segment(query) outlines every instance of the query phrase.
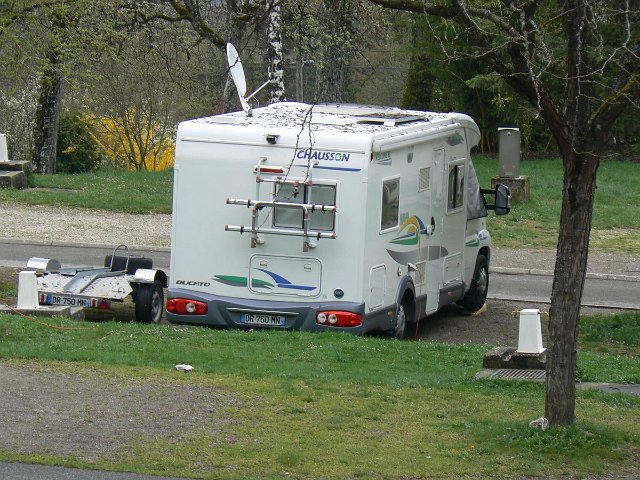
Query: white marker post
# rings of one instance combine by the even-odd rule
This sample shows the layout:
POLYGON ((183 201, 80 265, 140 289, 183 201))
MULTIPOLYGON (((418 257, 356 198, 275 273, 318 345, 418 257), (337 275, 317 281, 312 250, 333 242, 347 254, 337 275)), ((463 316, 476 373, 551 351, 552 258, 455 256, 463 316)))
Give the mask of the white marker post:
POLYGON ((20 271, 19 275, 17 309, 36 309, 39 305, 37 289, 37 281, 35 272, 31 271, 20 271))
POLYGON ((9 161, 8 156, 8 149, 7 145, 6 134, 0 134, 0 163, 3 162, 7 162, 9 161))
POLYGON ((540 313, 539 309, 524 309, 520 311, 519 335, 518 346, 516 353, 539 354, 547 350, 543 347, 540 317, 540 313))

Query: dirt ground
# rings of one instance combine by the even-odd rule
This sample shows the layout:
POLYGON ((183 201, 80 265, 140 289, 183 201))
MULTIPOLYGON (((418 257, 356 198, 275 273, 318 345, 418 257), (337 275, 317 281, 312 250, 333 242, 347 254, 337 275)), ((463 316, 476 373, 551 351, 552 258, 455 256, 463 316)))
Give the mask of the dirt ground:
MULTIPOLYGON (((0 360, 0 389, 2 400, 0 411, 0 449, 20 453, 45 453, 74 456, 89 461, 114 458, 127 450, 128 446, 142 438, 152 440, 155 436, 179 439, 181 432, 202 430, 215 431, 228 420, 218 414, 221 408, 238 405, 240 401, 228 393, 209 385, 186 384, 177 377, 176 382, 145 380, 118 377, 107 369, 86 368, 66 369, 43 368, 38 362, 26 361, 0 360)), ((516 304, 512 302, 489 300, 485 311, 473 316, 454 306, 446 308, 439 313, 422 321, 418 327, 418 338, 422 341, 518 346, 518 311, 523 308, 546 308, 542 305, 516 304)), ((18 269, 0 268, 0 283, 17 284, 18 269)), ((115 310, 116 317, 125 321, 133 319, 133 304, 126 304, 115 310)), ((17 302, 14 296, 0 296, 0 302, 12 306, 17 302)))

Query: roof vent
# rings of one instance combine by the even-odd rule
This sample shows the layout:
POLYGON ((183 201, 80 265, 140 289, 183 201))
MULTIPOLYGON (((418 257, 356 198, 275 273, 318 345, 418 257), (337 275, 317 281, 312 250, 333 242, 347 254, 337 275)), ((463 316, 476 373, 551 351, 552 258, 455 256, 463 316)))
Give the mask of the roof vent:
POLYGON ((365 115, 355 115, 353 116, 358 124, 380 125, 389 126, 395 126, 401 124, 419 121, 426 121, 425 117, 420 115, 409 115, 405 113, 398 113, 394 114, 390 113, 379 113, 381 114, 365 115))

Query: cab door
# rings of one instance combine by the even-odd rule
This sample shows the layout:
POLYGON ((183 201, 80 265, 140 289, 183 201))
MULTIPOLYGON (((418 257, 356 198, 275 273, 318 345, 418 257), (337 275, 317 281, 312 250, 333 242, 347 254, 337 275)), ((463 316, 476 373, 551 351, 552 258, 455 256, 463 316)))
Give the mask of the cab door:
POLYGON ((464 263, 463 259, 466 225, 465 191, 466 181, 466 158, 458 158, 453 155, 445 155, 445 162, 444 175, 445 197, 444 214, 441 227, 442 243, 447 250, 443 265, 442 285, 444 289, 463 283, 464 263))
POLYGON ((434 169, 438 174, 438 179, 435 183, 433 216, 431 221, 433 234, 431 239, 432 245, 440 247, 437 263, 437 270, 431 266, 431 291, 437 295, 437 308, 457 300, 463 291, 464 259, 464 247, 466 226, 465 189, 467 169, 465 156, 456 155, 457 151, 446 143, 442 142, 434 145, 433 155, 434 169))

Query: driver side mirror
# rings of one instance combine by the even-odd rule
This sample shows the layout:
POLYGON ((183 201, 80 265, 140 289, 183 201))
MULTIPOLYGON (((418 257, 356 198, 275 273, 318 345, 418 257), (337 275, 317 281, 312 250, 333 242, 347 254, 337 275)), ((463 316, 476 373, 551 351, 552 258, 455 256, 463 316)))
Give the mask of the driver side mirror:
POLYGON ((485 202, 486 210, 494 210, 496 215, 504 215, 510 213, 510 188, 503 184, 497 184, 494 190, 486 189, 481 189, 481 193, 484 195, 494 195, 494 204, 489 204, 485 202))
POLYGON ((496 215, 504 215, 509 213, 510 209, 510 189, 506 185, 502 184, 497 184, 495 190, 495 202, 494 209, 496 215))

